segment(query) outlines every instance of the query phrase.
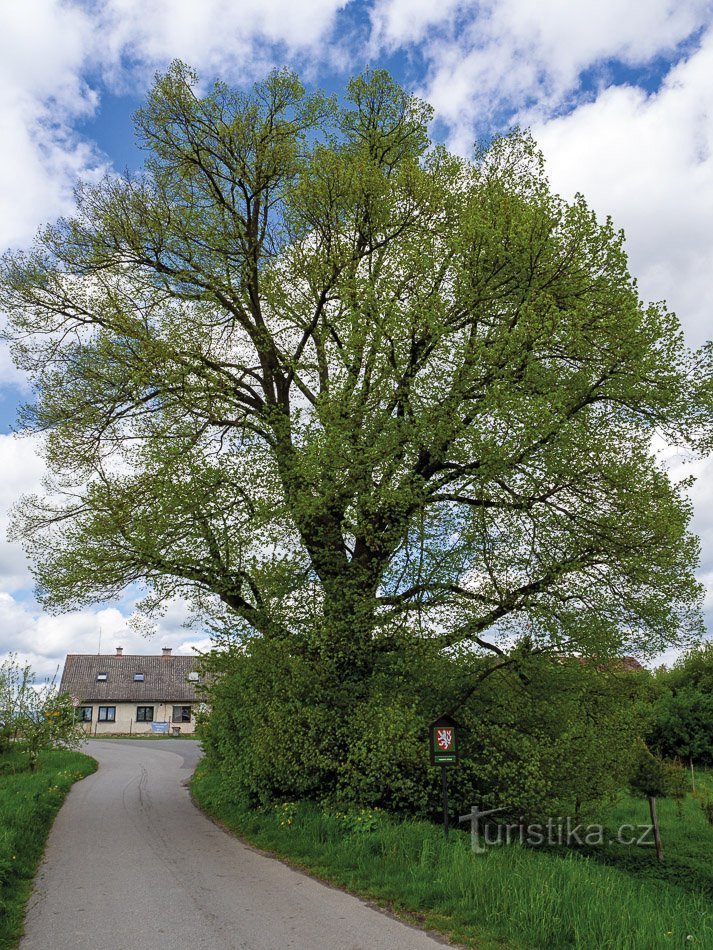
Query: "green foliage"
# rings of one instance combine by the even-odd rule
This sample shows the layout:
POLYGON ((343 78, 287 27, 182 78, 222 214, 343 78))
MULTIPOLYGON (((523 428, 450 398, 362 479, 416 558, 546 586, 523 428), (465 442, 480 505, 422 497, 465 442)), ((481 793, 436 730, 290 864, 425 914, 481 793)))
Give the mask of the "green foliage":
POLYGON ((448 771, 453 810, 467 811, 473 803, 506 809, 504 817, 515 820, 592 811, 616 794, 628 776, 638 724, 636 711, 639 683, 631 674, 572 661, 562 663, 550 657, 513 655, 511 664, 495 670, 491 661, 470 654, 446 658, 424 644, 419 650, 384 656, 370 680, 361 682, 361 693, 331 691, 312 662, 291 653, 285 644, 255 639, 245 651, 214 655, 215 672, 222 671, 211 690, 212 713, 201 731, 208 759, 223 775, 226 797, 264 804, 299 797, 342 809, 379 808, 406 815, 437 817, 440 805, 440 772, 429 764, 427 725, 445 710, 454 710, 461 725, 461 763, 448 771))
POLYGON ((72 784, 95 770, 96 762, 86 756, 67 750, 47 750, 40 752, 35 770, 29 770, 25 749, 18 744, 0 758, 0 947, 9 948, 14 947, 22 931, 25 903, 29 897, 33 880, 54 818, 72 784))
POLYGON ((514 653, 515 662, 484 681, 461 710, 466 732, 465 758, 473 772, 479 796, 477 800, 488 807, 503 807, 510 820, 545 818, 554 815, 576 815, 597 810, 600 805, 615 796, 628 777, 639 721, 636 703, 642 688, 637 676, 621 671, 615 664, 602 667, 574 660, 514 653))
POLYGON ((636 795, 647 798, 668 797, 679 798, 685 796, 687 789, 686 780, 682 769, 655 756, 642 743, 639 747, 633 766, 629 781, 630 790, 636 795))
POLYGON ((663 678, 669 687, 674 690, 685 688, 692 688, 704 693, 713 693, 713 642, 708 641, 686 652, 675 664, 672 669, 664 673, 663 678))
POLYGON ((647 742, 661 755, 671 758, 678 757, 704 765, 713 765, 713 644, 706 643, 684 655, 671 670, 659 670, 655 681, 659 691, 653 702, 646 734, 647 742))
MULTIPOLYGON (((141 174, 80 186, 74 216, 42 229, 32 252, 6 255, 0 269, 0 306, 8 315, 14 358, 33 380, 37 399, 23 414, 27 429, 46 433, 48 495, 22 500, 13 527, 31 554, 41 600, 55 610, 118 596, 132 583, 147 585, 146 612, 180 593, 228 645, 229 666, 216 695, 209 741, 229 787, 263 801, 305 797, 424 813, 435 781, 424 754, 424 726, 446 708, 462 707, 469 761, 454 778, 461 801, 480 794, 527 813, 574 796, 563 761, 570 763, 587 802, 609 794, 601 763, 616 758, 566 700, 559 725, 546 709, 557 693, 540 669, 525 692, 537 711, 521 729, 520 676, 503 646, 527 631, 530 653, 557 652, 605 659, 626 649, 646 654, 693 640, 701 631, 697 554, 685 484, 674 485, 651 451, 653 433, 694 448, 710 416, 710 359, 687 351, 676 319, 663 304, 644 304, 628 271, 623 235, 577 197, 570 203, 551 192, 542 157, 528 133, 514 132, 465 160, 429 142, 430 109, 378 69, 350 81, 343 106, 319 93, 308 95, 294 73, 277 70, 246 93, 217 82, 202 95, 194 72, 178 62, 156 81, 136 124, 148 160, 141 174), (468 658, 476 653, 508 660, 508 672, 485 681, 468 658), (481 696, 497 707, 502 721, 482 715, 481 696)), ((592 695, 592 721, 613 737, 614 721, 592 695)))
POLYGON ((633 794, 648 799, 658 861, 662 862, 664 857, 657 813, 657 799, 666 797, 676 800, 680 806, 688 791, 688 782, 684 770, 676 763, 668 763, 653 755, 641 741, 629 780, 629 787, 633 794))
MULTIPOLYGON (((617 839, 617 828, 625 827, 624 841, 629 841, 632 835, 637 837, 651 825, 650 808, 643 797, 622 794, 602 815, 605 832, 603 846, 577 849, 591 859, 618 868, 643 880, 657 880, 706 897, 709 901, 713 901, 713 869, 710 858, 713 848, 713 828, 708 824, 701 808, 699 797, 690 795, 683 799, 662 798, 657 801, 657 811, 662 835, 666 841, 667 859, 663 864, 657 860, 651 833, 647 829, 642 845, 636 846, 619 843, 617 839)), ((704 793, 708 798, 713 790, 713 773, 701 771, 696 777, 704 793)))
POLYGON ((650 454, 654 429, 674 441, 695 442, 707 399, 706 361, 686 352, 676 318, 662 305, 644 305, 627 268, 622 235, 577 198, 569 204, 551 192, 541 156, 527 132, 499 138, 468 162, 429 142, 430 107, 404 91, 381 69, 352 79, 342 107, 322 94, 307 95, 295 74, 279 70, 245 93, 217 83, 200 96, 196 74, 179 62, 158 79, 136 123, 148 159, 143 173, 79 187, 75 216, 42 229, 33 252, 6 256, 0 274, 0 303, 10 318, 14 357, 36 382, 37 401, 24 412, 26 425, 47 433, 47 457, 56 490, 19 506, 14 529, 29 547, 44 604, 57 609, 114 596, 139 579, 149 586, 148 610, 179 591, 236 635, 311 641, 336 683, 368 676, 392 637, 428 637, 442 646, 480 645, 528 619, 533 641, 602 656, 627 645, 654 652, 698 634, 700 588, 693 576, 698 546, 687 530, 691 505, 650 454))
POLYGON ((15 656, 11 655, 0 666, 0 756, 12 750, 17 742, 26 754, 31 767, 35 767, 40 750, 57 746, 76 749, 84 740, 84 734, 76 720, 71 698, 65 694, 59 694, 53 681, 39 686, 35 684, 35 678, 29 664, 20 667, 15 656))

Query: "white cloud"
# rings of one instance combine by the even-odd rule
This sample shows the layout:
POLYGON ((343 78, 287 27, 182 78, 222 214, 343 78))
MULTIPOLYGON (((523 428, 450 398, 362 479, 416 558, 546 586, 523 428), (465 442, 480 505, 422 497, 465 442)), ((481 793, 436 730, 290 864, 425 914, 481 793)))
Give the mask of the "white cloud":
POLYGON ((547 115, 560 108, 579 85, 581 72, 612 59, 634 66, 646 64, 658 54, 668 54, 710 20, 710 0, 603 0, 585 5, 559 0, 486 0, 476 5, 466 1, 448 0, 441 4, 411 3, 406 0, 377 0, 372 15, 372 44, 390 50, 404 43, 417 43, 429 70, 422 91, 454 133, 452 143, 465 152, 472 142, 474 133, 503 112, 531 122, 534 115, 547 115))
POLYGON ((32 579, 21 544, 6 541, 10 507, 24 494, 42 491, 41 481, 45 473, 45 467, 39 453, 40 441, 38 437, 22 437, 0 434, 0 661, 10 652, 16 652, 29 662, 39 677, 51 676, 67 653, 93 653, 98 651, 100 632, 102 652, 113 652, 117 645, 123 646, 126 653, 157 653, 160 646, 170 646, 180 653, 192 653, 192 643, 198 642, 205 648, 206 639, 200 631, 193 635, 184 626, 189 611, 182 600, 171 601, 157 623, 155 636, 147 638, 131 629, 128 622, 134 603, 134 592, 129 591, 125 603, 109 607, 93 607, 50 616, 24 594, 32 585, 32 579))
POLYGON ((8 3, 0 5, 0 136, 3 146, 0 156, 0 246, 26 244, 41 223, 69 210, 75 179, 95 170, 99 161, 91 144, 81 140, 72 130, 72 121, 93 111, 97 98, 81 77, 91 43, 91 20, 80 8, 55 0, 36 0, 31 4, 8 3))
POLYGON ((230 0, 207 0, 199 4, 191 0, 105 0, 88 8, 70 0, 34 0, 30 3, 0 3, 0 137, 4 145, 0 155, 0 247, 24 245, 31 240, 39 225, 71 210, 73 186, 79 178, 94 178, 109 166, 93 144, 76 133, 76 121, 93 113, 99 102, 99 90, 84 78, 92 72, 122 87, 138 85, 142 94, 156 69, 164 69, 173 58, 182 58, 210 76, 219 74, 228 79, 242 81, 260 76, 276 63, 270 44, 285 45, 287 57, 298 55, 330 59, 328 38, 336 15, 348 0, 312 0, 307 4, 283 0, 245 0, 238 5, 230 0))
MULTIPOLYGON (((16 367, 11 358, 9 347, 4 341, 0 341, 0 387, 4 385, 10 385, 26 392, 29 387, 29 383, 25 374, 16 367)), ((0 391, 0 399, 2 394, 0 391)))
POLYGON ((31 586, 32 580, 21 545, 7 540, 10 507, 17 502, 22 493, 41 492, 41 480, 45 471, 44 464, 38 454, 38 440, 33 437, 19 437, 1 433, 0 438, 0 590, 15 591, 31 586))
POLYGON ((114 654, 116 646, 122 646, 125 654, 145 655, 158 653, 161 647, 170 646, 178 654, 194 654, 193 645, 202 651, 209 649, 209 640, 199 633, 193 638, 182 626, 186 611, 180 601, 173 605, 159 624, 155 636, 147 638, 133 632, 127 625, 127 616, 116 607, 86 609, 53 616, 47 615, 36 604, 23 602, 4 592, 0 592, 0 663, 11 653, 16 653, 22 662, 29 662, 39 679, 53 676, 57 669, 61 670, 67 653, 93 653, 114 654))
POLYGON ((580 190, 600 215, 611 214, 616 226, 625 228, 632 272, 638 277, 641 294, 647 299, 665 299, 679 315, 691 344, 698 345, 711 335, 713 311, 713 229, 713 48, 713 29, 689 59, 672 69, 658 93, 648 96, 641 90, 626 86, 605 89, 594 102, 579 107, 566 116, 536 125, 534 132, 545 153, 553 186, 567 197, 580 190))
POLYGON ((200 4, 190 0, 106 0, 97 16, 96 27, 102 50, 102 69, 119 87, 137 74, 144 84, 154 69, 162 69, 174 58, 182 59, 209 77, 219 75, 225 79, 245 82, 262 76, 269 67, 283 65, 276 61, 273 45, 285 47, 285 57, 306 56, 330 59, 329 39, 338 11, 347 5, 348 0, 311 0, 297 4, 291 0, 204 0, 200 4))
POLYGON ((711 20, 710 0, 627 0, 605 0, 587 7, 562 0, 484 0, 476 5, 465 0, 446 0, 439 4, 401 0, 376 0, 372 14, 372 48, 391 51, 406 43, 416 44, 427 68, 421 91, 450 131, 450 145, 460 152, 470 152, 475 135, 492 130, 492 123, 517 121, 525 125, 569 107, 586 69, 602 69, 611 59, 630 66, 648 65, 656 56, 669 55, 711 20))
POLYGON ((462 0, 442 0, 438 3, 428 0, 377 0, 372 9, 370 16, 372 27, 371 46, 374 51, 384 47, 391 50, 407 45, 421 43, 435 29, 451 28, 456 16, 465 5, 462 0))

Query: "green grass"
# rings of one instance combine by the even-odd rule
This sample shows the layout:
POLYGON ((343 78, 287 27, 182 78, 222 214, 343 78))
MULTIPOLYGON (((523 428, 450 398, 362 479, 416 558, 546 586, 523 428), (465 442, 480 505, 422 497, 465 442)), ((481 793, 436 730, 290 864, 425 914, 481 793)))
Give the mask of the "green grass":
MULTIPOLYGON (((713 827, 706 819, 700 805, 701 798, 713 798, 713 773, 701 772, 696 775, 696 796, 689 796, 681 803, 663 799, 658 800, 657 807, 661 828, 665 859, 663 864, 657 861, 652 843, 642 847, 632 847, 613 842, 602 847, 582 848, 579 852, 595 861, 624 871, 640 880, 661 881, 690 893, 703 895, 713 902, 713 827)), ((647 826, 650 822, 648 802, 625 795, 605 813, 604 820, 608 830, 605 838, 616 837, 615 830, 624 825, 647 826)))
MULTIPOLYGON (((441 828, 419 821, 395 822, 384 815, 370 812, 342 817, 326 814, 310 804, 287 804, 278 809, 255 811, 225 799, 218 778, 199 765, 192 784, 194 798, 212 816, 254 844, 280 856, 323 879, 380 902, 427 927, 433 927, 470 946, 481 948, 590 948, 594 950, 650 950, 691 947, 713 948, 713 904, 704 894, 656 880, 570 852, 564 855, 516 845, 489 849, 483 854, 472 854, 468 835, 456 830, 445 843, 441 828)), ((668 814, 661 820, 673 853, 674 847, 668 814)))
POLYGON ((40 754, 36 771, 32 772, 27 769, 26 756, 16 749, 0 755, 0 949, 5 950, 15 947, 22 933, 25 905, 30 895, 33 879, 44 849, 47 837, 55 816, 72 784, 95 770, 96 762, 83 754, 61 750, 48 750, 40 754))

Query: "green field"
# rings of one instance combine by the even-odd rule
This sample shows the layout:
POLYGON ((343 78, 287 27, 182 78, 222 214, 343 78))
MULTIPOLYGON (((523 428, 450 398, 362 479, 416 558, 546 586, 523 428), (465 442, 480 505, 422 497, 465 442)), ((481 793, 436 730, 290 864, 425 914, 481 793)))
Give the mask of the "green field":
POLYGON ((37 770, 33 772, 27 768, 27 756, 17 749, 0 755, 0 949, 7 950, 15 946, 22 932, 25 905, 30 894, 35 873, 43 852, 48 834, 55 816, 72 784, 95 770, 96 761, 80 753, 61 750, 43 751, 39 757, 37 770))
MULTIPOLYGON (((700 773, 696 777, 696 796, 689 796, 679 804, 671 800, 660 799, 657 806, 661 825, 665 856, 664 864, 657 861, 652 846, 625 847, 616 843, 603 847, 581 848, 581 853, 598 862, 623 870, 638 880, 663 881, 689 893, 706 895, 713 907, 713 827, 708 823, 700 805, 701 798, 713 799, 713 773, 700 773)), ((608 831, 614 834, 619 827, 629 824, 638 826, 650 824, 648 802, 625 795, 605 813, 604 818, 608 831)))
MULTIPOLYGON (((652 950, 656 948, 713 948, 713 902, 712 881, 713 829, 705 820, 697 801, 688 799, 679 811, 674 803, 660 802, 660 817, 667 862, 658 868, 651 847, 608 846, 576 854, 573 850, 529 848, 518 844, 488 848, 484 854, 471 853, 469 834, 454 830, 446 844, 441 828, 421 821, 395 822, 382 813, 367 811, 347 815, 327 814, 313 805, 287 803, 280 807, 255 811, 227 800, 216 777, 199 767, 192 785, 195 798, 207 812, 246 839, 335 884, 381 902, 422 925, 436 928, 471 947, 554 948, 576 947, 600 950, 652 950)), ((606 814, 607 828, 647 823, 647 803, 625 797, 606 814)))

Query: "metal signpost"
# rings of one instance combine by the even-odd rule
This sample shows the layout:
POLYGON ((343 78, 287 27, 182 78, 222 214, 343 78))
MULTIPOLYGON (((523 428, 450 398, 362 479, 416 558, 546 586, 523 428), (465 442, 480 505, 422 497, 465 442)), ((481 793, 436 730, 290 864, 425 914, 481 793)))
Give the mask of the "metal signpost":
POLYGON ((449 829, 448 806, 447 765, 456 765, 458 760, 457 723, 450 716, 441 716, 429 726, 431 765, 441 766, 444 835, 447 839, 449 829))

